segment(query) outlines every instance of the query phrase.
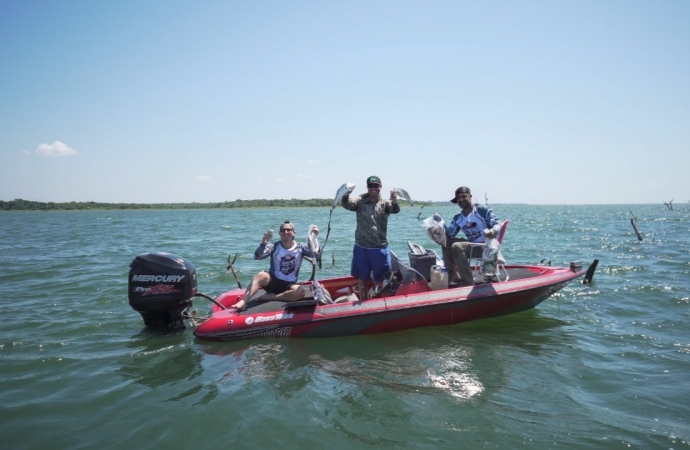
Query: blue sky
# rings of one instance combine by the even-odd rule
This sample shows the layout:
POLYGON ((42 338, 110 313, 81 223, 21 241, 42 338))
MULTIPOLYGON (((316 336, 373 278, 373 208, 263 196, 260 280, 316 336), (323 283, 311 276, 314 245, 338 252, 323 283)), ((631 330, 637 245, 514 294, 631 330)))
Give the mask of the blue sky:
POLYGON ((349 1, 345 2, 221 1, 0 1, 0 200, 131 202, 207 202, 263 198, 332 198, 342 182, 357 182, 355 193, 364 192, 364 178, 375 173, 382 178, 384 189, 399 185, 419 200, 448 200, 457 186, 469 185, 478 200, 486 195, 491 203, 569 204, 686 202, 690 200, 690 7, 689 1, 349 1))

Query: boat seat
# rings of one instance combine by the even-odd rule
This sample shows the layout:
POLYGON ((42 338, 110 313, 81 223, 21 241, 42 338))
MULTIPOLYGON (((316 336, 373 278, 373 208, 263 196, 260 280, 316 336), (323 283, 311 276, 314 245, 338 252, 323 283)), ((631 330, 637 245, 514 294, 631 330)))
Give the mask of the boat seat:
POLYGON ((262 300, 261 297, 267 293, 264 289, 259 289, 255 295, 251 298, 247 304, 247 309, 239 314, 246 314, 249 309, 252 312, 259 312, 278 311, 282 309, 290 309, 311 306, 315 306, 318 304, 317 300, 313 297, 310 290, 306 288, 306 296, 299 300, 288 302, 276 300, 262 300))
POLYGON ((302 307, 313 306, 317 306, 318 303, 316 299, 312 298, 305 298, 295 301, 285 302, 285 309, 290 309, 302 307))

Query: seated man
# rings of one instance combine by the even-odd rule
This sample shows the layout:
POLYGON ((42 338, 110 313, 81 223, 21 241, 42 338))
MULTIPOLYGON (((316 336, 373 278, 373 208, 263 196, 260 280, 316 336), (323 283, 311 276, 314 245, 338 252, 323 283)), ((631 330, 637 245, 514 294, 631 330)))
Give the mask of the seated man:
MULTIPOLYGON (((483 243, 486 238, 496 238, 500 231, 500 224, 494 212, 486 206, 473 204, 470 188, 462 186, 456 189, 454 198, 449 201, 456 203, 463 210, 454 216, 450 223, 445 225, 446 235, 446 245, 442 247, 442 252, 444 263, 450 278, 450 283, 460 283, 464 285, 473 285, 474 281, 469 262, 470 257, 480 258, 484 249, 480 246, 472 246, 468 243, 483 243), (467 239, 455 238, 461 229, 467 239)), ((485 262, 483 266, 484 281, 490 281, 495 275, 494 263, 485 262)))
POLYGON ((299 271, 303 257, 315 257, 305 244, 295 242, 295 228, 291 222, 285 221, 280 228, 280 242, 269 242, 269 236, 268 232, 264 235, 261 243, 255 251, 254 256, 256 260, 271 257, 269 272, 262 271, 256 274, 247 287, 243 299, 232 306, 240 311, 245 309, 248 301, 262 288, 268 293, 260 298, 264 300, 294 301, 305 297, 305 291, 297 282, 299 271))

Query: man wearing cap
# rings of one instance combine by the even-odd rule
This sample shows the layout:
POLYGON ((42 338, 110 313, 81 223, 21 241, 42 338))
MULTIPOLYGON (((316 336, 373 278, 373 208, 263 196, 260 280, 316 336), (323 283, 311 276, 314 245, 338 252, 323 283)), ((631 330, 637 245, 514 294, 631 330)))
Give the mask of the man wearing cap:
POLYGON ((270 236, 269 232, 265 233, 261 243, 254 252, 254 260, 264 259, 270 256, 270 265, 269 272, 261 271, 257 273, 247 287, 243 298, 232 307, 240 310, 244 310, 248 301, 262 288, 268 293, 261 298, 266 300, 295 301, 305 297, 305 290, 297 282, 299 270, 304 256, 309 257, 315 256, 306 245, 294 241, 295 235, 294 225, 290 221, 286 221, 279 227, 280 237, 280 242, 269 242, 270 236))
POLYGON ((341 203, 344 208, 356 212, 357 223, 351 270, 351 275, 359 279, 359 288, 360 300, 368 300, 368 290, 367 286, 372 272, 373 278, 377 283, 385 273, 391 271, 391 260, 387 237, 387 224, 389 215, 400 213, 400 207, 397 203, 397 195, 392 191, 390 195, 390 200, 385 200, 380 195, 382 186, 380 178, 376 176, 367 177, 367 192, 351 202, 349 192, 344 195, 341 203))
MULTIPOLYGON (((449 223, 445 224, 446 235, 446 245, 442 247, 443 260, 451 281, 465 285, 473 285, 474 281, 469 262, 470 257, 482 257, 482 246, 472 246, 468 243, 483 243, 486 238, 494 238, 498 236, 500 229, 500 224, 493 210, 484 205, 473 204, 471 192, 468 187, 463 186, 456 189, 454 198, 450 200, 461 208, 461 212, 455 215, 449 223), (455 236, 462 230, 465 238, 459 239, 455 236)), ((490 281, 495 273, 494 262, 485 262, 483 266, 484 281, 490 281)), ((440 216, 434 213, 434 218, 440 220, 440 216)))

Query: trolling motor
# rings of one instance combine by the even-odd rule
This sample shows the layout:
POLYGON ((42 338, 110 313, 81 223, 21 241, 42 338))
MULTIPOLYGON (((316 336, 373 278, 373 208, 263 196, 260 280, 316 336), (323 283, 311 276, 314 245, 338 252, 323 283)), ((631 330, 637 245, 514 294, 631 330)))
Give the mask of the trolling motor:
POLYGON ((195 268, 190 262, 179 256, 163 252, 139 254, 130 265, 128 288, 129 305, 142 315, 144 322, 147 327, 162 329, 176 329, 185 328, 184 322, 192 305, 191 298, 197 295, 197 280, 195 268))

